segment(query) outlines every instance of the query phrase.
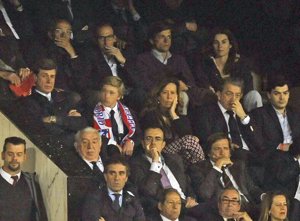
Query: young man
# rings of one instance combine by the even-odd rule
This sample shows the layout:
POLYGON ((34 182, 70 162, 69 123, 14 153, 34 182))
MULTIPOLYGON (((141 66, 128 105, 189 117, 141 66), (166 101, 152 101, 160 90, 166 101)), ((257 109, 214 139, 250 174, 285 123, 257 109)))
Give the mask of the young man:
POLYGON ((22 172, 21 169, 22 164, 26 161, 27 157, 26 152, 26 142, 22 138, 16 137, 9 137, 5 139, 5 140, 1 156, 4 163, 0 171, 0 220, 13 220, 36 221, 42 220, 39 205, 43 203, 39 200, 34 179, 34 175, 26 172, 22 172))

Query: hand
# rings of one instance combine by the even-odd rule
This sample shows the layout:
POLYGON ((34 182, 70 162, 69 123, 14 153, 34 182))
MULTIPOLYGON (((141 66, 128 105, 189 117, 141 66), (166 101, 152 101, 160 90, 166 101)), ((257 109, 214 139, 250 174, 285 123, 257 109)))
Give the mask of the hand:
POLYGON ((197 205, 198 205, 198 204, 195 199, 191 197, 187 197, 185 207, 187 208, 191 208, 197 205))
POLYGON ((289 151, 289 148, 291 144, 289 143, 283 143, 279 145, 279 149, 282 151, 286 152, 289 151))
POLYGON ((146 152, 149 153, 151 158, 153 162, 159 162, 159 160, 160 154, 155 146, 150 144, 147 144, 146 147, 146 152))
POLYGON ((98 221, 104 221, 106 220, 102 217, 100 217, 98 221))
POLYGON ((66 51, 70 56, 72 58, 77 56, 74 48, 71 43, 70 39, 67 37, 58 37, 60 38, 56 38, 54 42, 57 46, 62 48, 66 50, 66 51))
POLYGON ((182 91, 187 91, 188 89, 188 87, 183 81, 179 80, 179 90, 182 91))
POLYGON ((233 102, 232 107, 232 112, 233 110, 240 119, 244 119, 247 115, 244 110, 241 103, 239 102, 241 101, 235 100, 237 101, 233 102))
POLYGON ((216 166, 221 169, 222 169, 223 165, 224 166, 232 165, 233 163, 230 158, 224 158, 226 157, 222 158, 221 158, 216 161, 215 166, 216 166))
POLYGON ((233 218, 239 221, 252 221, 252 220, 248 214, 246 213, 248 212, 235 212, 232 217, 233 218))
POLYGON ((80 117, 81 115, 81 113, 74 109, 73 109, 69 111, 68 116, 73 117, 80 117))
POLYGON ((176 109, 178 102, 178 96, 176 95, 174 99, 171 107, 169 111, 170 115, 172 119, 179 117, 178 116, 176 113, 176 109))
POLYGON ((21 81, 22 81, 29 76, 31 72, 29 68, 20 68, 18 74, 21 79, 21 81))
POLYGON ((110 56, 114 56, 121 64, 125 64, 126 60, 122 53, 121 53, 120 49, 112 46, 110 47, 106 46, 105 49, 105 54, 110 56))
POLYGON ((56 116, 48 116, 46 117, 45 117, 41 120, 45 123, 50 123, 48 124, 55 123, 56 123, 56 116))
POLYGON ((193 21, 194 22, 186 22, 185 25, 187 30, 192 32, 196 32, 198 28, 197 25, 197 23, 193 21))
POLYGON ((122 148, 122 152, 121 152, 123 155, 132 156, 134 147, 134 143, 129 140, 127 140, 123 146, 122 148))
POLYGON ((116 47, 120 49, 125 49, 127 44, 127 42, 121 39, 117 38, 116 41, 116 47))
POLYGON ((11 72, 10 74, 9 72, 6 78, 6 81, 7 79, 10 83, 15 85, 18 86, 21 84, 21 78, 15 73, 11 72))

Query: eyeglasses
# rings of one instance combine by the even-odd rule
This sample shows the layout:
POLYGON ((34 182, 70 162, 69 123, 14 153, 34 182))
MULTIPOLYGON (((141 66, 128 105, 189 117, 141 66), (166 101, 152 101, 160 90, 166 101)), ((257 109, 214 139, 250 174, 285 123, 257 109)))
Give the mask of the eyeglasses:
POLYGON ((109 35, 107 36, 99 36, 96 38, 100 41, 105 41, 103 40, 110 41, 114 40, 115 36, 116 35, 109 35))
POLYGON ((157 142, 162 142, 163 140, 163 138, 161 137, 152 137, 148 136, 143 139, 148 143, 157 142))
POLYGON ((239 99, 240 97, 241 99, 242 94, 240 93, 235 93, 228 91, 226 91, 225 94, 226 96, 231 98, 235 96, 235 97, 239 99))
POLYGON ((240 204, 240 201, 238 200, 232 200, 224 198, 221 200, 223 204, 227 205, 231 204, 231 205, 235 206, 240 204))
POLYGON ((65 31, 61 29, 55 29, 54 31, 56 32, 54 33, 61 36, 64 35, 71 37, 70 36, 74 33, 70 30, 65 31))

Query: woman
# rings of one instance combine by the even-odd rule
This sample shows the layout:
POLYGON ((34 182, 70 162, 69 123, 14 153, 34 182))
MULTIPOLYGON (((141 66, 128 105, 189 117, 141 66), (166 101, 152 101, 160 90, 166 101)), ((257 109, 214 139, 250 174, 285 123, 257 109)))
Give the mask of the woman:
POLYGON ((191 164, 196 163, 204 159, 204 154, 199 142, 198 138, 192 135, 192 131, 189 120, 186 116, 179 115, 178 112, 180 108, 179 87, 179 83, 177 79, 170 78, 168 79, 164 79, 161 81, 151 90, 150 95, 146 103, 146 106, 142 112, 141 117, 141 125, 150 122, 158 122, 163 129, 164 130, 165 138, 167 144, 163 151, 167 153, 178 153, 182 155, 184 161, 187 166, 191 164))
POLYGON ((194 73, 198 86, 211 89, 214 92, 221 90, 222 80, 227 77, 241 78, 244 82, 245 87, 244 90, 244 105, 247 111, 249 111, 257 107, 262 106, 262 99, 260 95, 257 91, 253 90, 253 80, 252 76, 253 70, 247 60, 239 55, 238 49, 238 45, 236 40, 232 33, 227 29, 216 28, 218 29, 213 30, 210 39, 209 43, 206 50, 205 55, 201 62, 197 65, 194 73))
POLYGON ((287 198, 285 194, 281 192, 268 192, 263 198, 261 206, 261 211, 259 219, 259 221, 288 221, 287 215, 288 211, 288 205, 289 203, 287 198))
POLYGON ((124 84, 120 78, 115 76, 109 76, 103 80, 100 92, 100 101, 94 109, 93 114, 93 127, 99 130, 100 134, 108 139, 108 144, 112 144, 118 146, 121 153, 125 155, 132 156, 134 146, 136 142, 137 134, 137 127, 136 122, 128 107, 122 104, 120 101, 124 94, 125 90, 124 84))

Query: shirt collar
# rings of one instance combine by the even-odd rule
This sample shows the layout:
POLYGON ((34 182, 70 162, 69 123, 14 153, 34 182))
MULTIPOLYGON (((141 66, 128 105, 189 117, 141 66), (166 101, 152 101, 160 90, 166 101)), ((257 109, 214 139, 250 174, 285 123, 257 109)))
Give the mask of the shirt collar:
POLYGON ((157 51, 159 50, 153 49, 151 50, 153 51, 151 51, 154 57, 156 58, 162 63, 166 64, 168 59, 172 57, 172 55, 170 51, 167 52, 167 54, 166 59, 163 55, 164 53, 157 51))
POLYGON ((114 110, 116 114, 117 111, 118 113, 118 101, 115 106, 112 108, 104 106, 104 108, 105 112, 110 113, 111 110, 114 110))
POLYGON ((275 111, 277 115, 285 117, 287 112, 286 107, 285 109, 283 113, 284 114, 280 113, 272 104, 272 107, 275 111))
POLYGON ((51 101, 51 93, 49 93, 47 94, 40 91, 36 89, 35 90, 35 91, 48 99, 48 101, 51 101))
MULTIPOLYGON (((12 175, 8 173, 1 168, 0 169, 0 174, 8 183, 13 184, 13 181, 11 177, 12 175)), ((20 171, 19 173, 14 175, 14 176, 18 176, 18 179, 20 179, 21 173, 20 171)))
MULTIPOLYGON (((161 214, 160 215, 162 219, 162 221, 171 221, 173 220, 171 220, 167 218, 161 214)), ((173 221, 175 221, 179 221, 178 217, 176 220, 173 221)))
POLYGON ((223 107, 221 103, 218 101, 218 105, 220 108, 222 113, 225 114, 226 113, 227 115, 227 110, 223 107))
POLYGON ((107 186, 108 192, 108 193, 111 197, 113 194, 118 194, 122 195, 123 194, 123 190, 122 190, 118 192, 113 191, 108 187, 107 186))

